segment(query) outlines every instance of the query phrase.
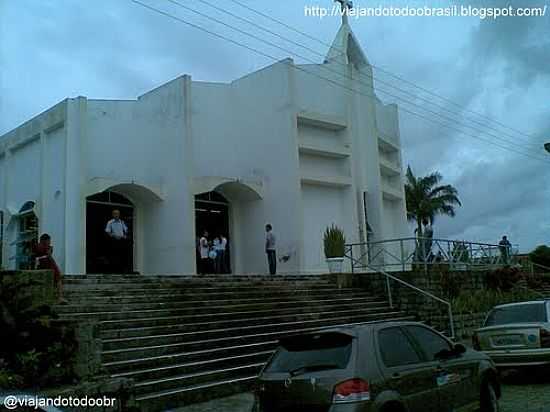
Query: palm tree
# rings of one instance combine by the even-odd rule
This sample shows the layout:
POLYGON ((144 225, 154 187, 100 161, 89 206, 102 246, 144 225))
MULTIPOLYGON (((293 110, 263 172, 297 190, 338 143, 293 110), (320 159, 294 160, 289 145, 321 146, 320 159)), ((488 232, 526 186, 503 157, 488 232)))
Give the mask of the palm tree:
POLYGON ((440 185, 442 178, 441 173, 435 172, 423 177, 416 177, 413 173, 409 165, 406 174, 405 193, 406 197, 407 217, 409 221, 416 221, 417 225, 417 236, 422 238, 422 221, 425 219, 433 224, 436 215, 445 215, 455 217, 455 206, 461 206, 457 190, 451 185, 440 185))

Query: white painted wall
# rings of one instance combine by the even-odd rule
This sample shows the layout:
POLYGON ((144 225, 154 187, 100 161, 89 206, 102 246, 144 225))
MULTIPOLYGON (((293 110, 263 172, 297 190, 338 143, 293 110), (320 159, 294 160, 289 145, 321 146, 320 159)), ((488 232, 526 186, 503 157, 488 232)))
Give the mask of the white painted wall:
POLYGON ((85 198, 108 188, 126 196, 134 203, 136 212, 136 266, 143 273, 190 273, 195 271, 194 195, 197 179, 216 177, 253 183, 261 188, 261 200, 253 200, 238 189, 226 192, 218 188, 230 200, 232 257, 235 270, 242 273, 267 272, 267 262, 264 250, 265 224, 271 223, 277 236, 279 256, 289 254, 290 260, 279 265, 280 272, 325 271, 321 234, 331 222, 343 227, 349 242, 361 241, 360 229, 364 227, 362 193, 368 191, 368 213, 376 238, 405 232, 404 200, 388 204, 382 200, 378 137, 380 130, 399 143, 396 107, 383 105, 372 98, 372 82, 358 76, 372 73, 371 66, 341 68, 338 64, 295 66, 287 59, 227 84, 196 82, 184 75, 131 101, 89 100, 81 97, 67 100, 0 139, 0 178, 5 189, 0 192, 0 209, 18 208, 27 200, 38 200, 41 211, 41 229, 47 229, 54 237, 57 259, 68 273, 82 273, 85 268, 85 198), (327 158, 299 152, 299 145, 303 143, 344 146, 351 152, 347 159, 327 158), (297 118, 305 113, 314 113, 345 122, 345 127, 338 132, 321 127, 298 126, 297 118), (336 187, 302 184, 303 175, 348 178, 349 183, 336 187), (36 135, 36 140, 10 154, 6 147, 36 135), (361 95, 327 82, 324 77, 362 91, 361 95), (336 70, 352 79, 339 76, 329 70, 336 70), (65 126, 55 129, 50 127, 60 122, 65 126))
POLYGON ((86 159, 85 174, 88 182, 102 178, 125 184, 134 184, 130 187, 116 186, 114 190, 128 197, 136 206, 136 261, 138 270, 144 273, 194 273, 195 267, 194 216, 192 189, 192 151, 189 118, 190 79, 184 76, 176 79, 140 97, 137 101, 107 101, 89 100, 88 124, 93 125, 88 131, 85 146, 86 159), (159 188, 164 200, 157 200, 148 188, 159 188))

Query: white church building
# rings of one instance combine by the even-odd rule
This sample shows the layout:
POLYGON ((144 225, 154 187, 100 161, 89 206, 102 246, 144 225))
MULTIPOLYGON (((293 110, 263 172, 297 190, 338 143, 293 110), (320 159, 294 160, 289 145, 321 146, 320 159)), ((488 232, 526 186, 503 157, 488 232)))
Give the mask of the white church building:
POLYGON ((406 236, 407 230, 397 105, 383 103, 374 95, 372 68, 345 19, 324 62, 300 66, 288 58, 226 84, 196 81, 186 74, 131 100, 101 100, 84 97, 68 98, 0 137, 0 203, 2 268, 13 269, 27 265, 28 241, 45 232, 51 235, 55 259, 65 274, 102 273, 105 253, 104 229, 113 209, 119 209, 130 230, 132 240, 128 258, 133 271, 146 274, 196 273, 196 241, 202 231, 223 232, 228 237, 232 273, 267 273, 267 259, 264 251, 265 223, 272 223, 276 237, 280 272, 327 272, 321 237, 326 227, 334 223, 344 229, 348 243, 383 240, 406 236))

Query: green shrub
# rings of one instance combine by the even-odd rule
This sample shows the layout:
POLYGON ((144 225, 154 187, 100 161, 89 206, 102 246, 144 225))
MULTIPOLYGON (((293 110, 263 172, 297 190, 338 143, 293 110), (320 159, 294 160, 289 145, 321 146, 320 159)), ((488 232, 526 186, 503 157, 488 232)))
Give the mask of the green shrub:
POLYGON ((453 298, 457 297, 460 293, 463 280, 462 276, 461 276, 456 272, 446 272, 442 271, 440 281, 443 294, 446 298, 453 298))
POLYGON ((515 287, 520 280, 526 278, 525 274, 522 273, 518 268, 506 266, 489 272, 488 271, 486 276, 485 281, 487 289, 495 291, 509 291, 515 287))
POLYGON ((64 326, 58 320, 50 305, 44 303, 27 292, 36 282, 24 276, 9 276, 0 274, 0 389, 27 389, 39 387, 47 387, 70 382, 75 378, 71 360, 77 348, 77 344, 74 333, 74 328, 64 326))
POLYGON ((343 257, 345 253, 345 244, 346 242, 343 230, 342 230, 333 224, 332 226, 327 228, 324 234, 323 242, 324 244, 324 252, 326 258, 334 258, 343 257))
POLYGON ((461 293, 456 298, 451 301, 453 312, 458 313, 483 313, 487 312, 495 306, 501 304, 533 300, 537 299, 538 295, 534 292, 527 289, 520 288, 516 288, 506 292, 498 290, 480 290, 475 292, 461 293))

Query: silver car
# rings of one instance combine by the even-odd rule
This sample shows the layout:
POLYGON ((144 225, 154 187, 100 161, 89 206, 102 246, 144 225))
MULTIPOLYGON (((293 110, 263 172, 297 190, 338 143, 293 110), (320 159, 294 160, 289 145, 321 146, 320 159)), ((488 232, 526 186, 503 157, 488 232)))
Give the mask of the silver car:
POLYGON ((473 336, 473 345, 475 349, 480 350, 491 357, 498 368, 514 368, 530 366, 550 366, 550 300, 541 300, 501 305, 494 307, 488 315, 482 328, 476 330, 473 336))

